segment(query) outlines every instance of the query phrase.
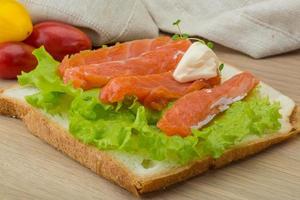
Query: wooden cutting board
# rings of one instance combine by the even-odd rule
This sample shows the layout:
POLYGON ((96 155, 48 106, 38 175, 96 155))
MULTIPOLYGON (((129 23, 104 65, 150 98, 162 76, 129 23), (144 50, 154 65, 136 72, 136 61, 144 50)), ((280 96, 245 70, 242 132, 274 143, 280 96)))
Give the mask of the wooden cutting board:
MULTIPOLYGON (((132 195, 126 191, 96 175, 84 167, 54 149, 29 133, 20 121, 0 116, 0 199, 70 199, 74 200, 89 199, 135 199, 132 195)), ((222 199, 239 199, 243 200, 250 199, 270 199, 275 200, 300 199, 300 136, 297 137, 250 158, 230 165, 224 168, 209 172, 185 182, 172 187, 165 191, 148 195, 145 199, 168 199, 172 200, 191 199, 203 199, 207 200, 222 199)), ((300 51, 259 60, 255 60, 232 50, 217 45, 216 53, 223 61, 236 66, 242 69, 251 71, 264 81, 292 98, 300 105, 300 51)), ((0 81, 0 88, 14 83, 14 81, 0 81)))

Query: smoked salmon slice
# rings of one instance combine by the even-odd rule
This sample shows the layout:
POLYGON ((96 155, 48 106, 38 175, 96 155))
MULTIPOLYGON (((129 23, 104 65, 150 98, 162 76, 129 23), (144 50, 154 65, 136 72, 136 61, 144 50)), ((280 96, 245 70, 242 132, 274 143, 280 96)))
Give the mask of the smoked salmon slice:
POLYGON ((153 39, 148 39, 136 40, 115 45, 115 46, 105 48, 101 48, 96 50, 88 50, 75 54, 70 57, 66 56, 62 61, 59 67, 59 71, 62 76, 66 69, 82 65, 95 64, 110 61, 122 60, 127 59, 132 57, 136 57, 148 51, 150 51, 165 45, 174 41, 170 37, 164 36, 166 37, 160 37, 153 39))
POLYGON ((177 100, 173 106, 167 111, 159 121, 157 125, 163 132, 170 136, 175 135, 188 136, 191 132, 191 128, 200 128, 207 123, 212 119, 219 113, 227 109, 228 105, 245 97, 259 82, 251 73, 247 72, 242 73, 237 75, 226 81, 221 85, 215 87, 211 89, 207 89, 196 91, 189 93, 177 100))
POLYGON ((220 76, 207 80, 201 79, 193 82, 187 83, 180 83, 176 81, 173 77, 171 72, 166 72, 166 73, 141 76, 130 76, 118 77, 111 80, 103 88, 101 92, 100 98, 102 102, 107 103, 121 102, 126 96, 136 96, 140 102, 141 102, 146 106, 156 110, 161 110, 166 106, 169 101, 177 99, 182 96, 188 93, 193 91, 198 90, 205 88, 209 88, 215 85, 220 83, 220 76))
POLYGON ((152 74, 157 74, 166 72, 174 70, 181 59, 184 53, 189 47, 192 43, 188 40, 182 40, 178 41, 175 41, 154 50, 146 52, 137 57, 116 61, 105 62, 98 64, 82 65, 78 67, 69 68, 65 71, 63 79, 65 83, 71 82, 76 88, 80 87, 84 89, 87 89, 103 87, 110 79, 121 76, 145 75, 152 74))

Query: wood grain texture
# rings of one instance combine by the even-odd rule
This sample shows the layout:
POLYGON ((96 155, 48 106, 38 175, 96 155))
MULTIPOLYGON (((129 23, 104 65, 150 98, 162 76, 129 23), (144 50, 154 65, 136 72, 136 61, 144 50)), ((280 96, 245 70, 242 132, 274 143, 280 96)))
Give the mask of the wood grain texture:
MULTIPOLYGON (((115 185, 99 177, 77 163, 31 135, 20 121, 0 116, 0 199, 126 199, 135 199, 131 194, 115 185)), ((300 199, 300 139, 297 137, 246 160, 235 163, 227 167, 210 172, 186 182, 170 188, 164 192, 154 193, 143 198, 148 199, 254 199, 300 199)), ((236 52, 217 45, 216 50, 217 54, 223 61, 254 73, 264 81, 292 98, 299 104, 300 100, 300 51, 260 60, 255 60, 236 52)), ((0 87, 7 86, 13 83, 13 81, 0 81, 0 87)))

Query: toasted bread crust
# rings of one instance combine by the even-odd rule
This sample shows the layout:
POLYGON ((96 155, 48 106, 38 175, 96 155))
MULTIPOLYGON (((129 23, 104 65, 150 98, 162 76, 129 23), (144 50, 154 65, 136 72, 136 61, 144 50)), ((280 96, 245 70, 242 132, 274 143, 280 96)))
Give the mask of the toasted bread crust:
POLYGON ((291 117, 291 121, 293 125, 294 129, 288 133, 280 134, 275 134, 249 142, 226 151, 220 158, 216 159, 211 158, 207 158, 200 160, 196 161, 192 164, 175 169, 163 174, 148 178, 143 180, 142 185, 143 187, 139 189, 139 193, 145 193, 161 189, 167 186, 187 179, 200 174, 210 169, 219 168, 228 164, 234 161, 242 159, 259 152, 275 144, 279 143, 292 137, 300 133, 300 107, 296 107, 291 117))
POLYGON ((166 188, 168 186, 179 182, 200 174, 212 168, 218 168, 237 160, 242 159, 246 157, 259 152, 274 144, 281 142, 299 133, 300 129, 300 107, 296 108, 291 118, 294 128, 291 132, 283 134, 273 134, 267 137, 250 142, 226 151, 219 159, 213 159, 208 157, 194 162, 188 165, 182 166, 154 176, 148 177, 139 177, 129 170, 124 165, 109 154, 104 151, 101 151, 92 146, 86 145, 80 142, 65 130, 54 122, 50 120, 38 110, 34 108, 22 101, 0 95, 0 114, 22 119, 32 134, 40 138, 57 149, 61 151, 91 170, 101 176, 116 183, 136 195, 142 194, 166 188))
POLYGON ((37 110, 23 102, 10 98, 0 98, 0 114, 16 117, 22 119, 25 124, 31 133, 67 155, 77 161, 97 174, 102 176, 109 180, 110 180, 125 188, 136 195, 138 195, 138 192, 135 186, 136 185, 136 179, 126 167, 104 151, 100 151, 94 147, 86 145, 78 141, 70 134, 61 127, 47 118, 47 117, 37 110))

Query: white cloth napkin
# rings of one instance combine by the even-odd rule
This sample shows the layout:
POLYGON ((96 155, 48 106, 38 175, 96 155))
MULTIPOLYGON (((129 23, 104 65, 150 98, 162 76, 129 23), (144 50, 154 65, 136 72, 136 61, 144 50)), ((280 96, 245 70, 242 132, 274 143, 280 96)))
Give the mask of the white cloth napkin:
POLYGON ((154 37, 158 35, 158 28, 163 31, 173 33, 177 31, 171 23, 177 19, 181 19, 181 27, 183 31, 192 35, 199 36, 245 53, 255 58, 259 58, 272 55, 288 52, 300 48, 300 0, 215 0, 211 1, 205 0, 124 0, 34 0, 20 0, 29 10, 34 21, 55 20, 63 21, 83 28, 92 38, 95 45, 100 45, 106 43, 136 39, 154 37))

